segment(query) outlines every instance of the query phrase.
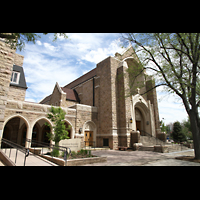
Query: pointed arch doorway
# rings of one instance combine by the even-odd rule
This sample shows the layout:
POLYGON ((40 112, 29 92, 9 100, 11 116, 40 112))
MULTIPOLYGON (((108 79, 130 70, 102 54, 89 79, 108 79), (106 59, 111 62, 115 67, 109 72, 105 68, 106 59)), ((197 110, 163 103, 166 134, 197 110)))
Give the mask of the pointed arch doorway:
POLYGON ((96 138, 96 126, 94 122, 90 121, 89 121, 85 123, 83 128, 84 132, 84 138, 85 146, 95 146, 96 138))

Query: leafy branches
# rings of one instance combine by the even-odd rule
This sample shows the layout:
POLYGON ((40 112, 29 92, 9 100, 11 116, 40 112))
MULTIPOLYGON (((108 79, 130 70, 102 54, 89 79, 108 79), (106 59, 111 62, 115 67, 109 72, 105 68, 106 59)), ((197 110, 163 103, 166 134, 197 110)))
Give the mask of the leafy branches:
POLYGON ((55 144, 58 144, 60 140, 69 139, 68 134, 67 127, 66 129, 65 122, 65 118, 66 112, 61 109, 60 107, 56 108, 52 106, 50 110, 50 113, 47 114, 47 118, 51 120, 53 122, 54 126, 52 127, 54 132, 54 134, 52 133, 48 133, 47 135, 49 139, 55 141, 55 144))
MULTIPOLYGON (((9 44, 12 49, 16 49, 20 50, 20 51, 24 49, 25 45, 25 43, 32 42, 35 44, 35 43, 39 37, 40 38, 42 37, 38 34, 34 33, 0 33, 0 38, 3 38, 6 43, 9 44)), ((69 37, 64 33, 54 33, 54 37, 53 41, 56 41, 58 37, 62 37, 66 39, 69 37)), ((46 35, 49 33, 44 33, 42 34, 46 35)))
POLYGON ((138 34, 128 33, 123 35, 124 41, 128 41, 132 43, 137 52, 142 52, 142 56, 143 62, 144 68, 155 69, 156 75, 159 79, 160 83, 157 83, 155 87, 162 85, 168 86, 170 92, 176 93, 182 100, 189 117, 191 125, 194 142, 195 156, 196 158, 200 159, 200 119, 198 107, 200 107, 200 77, 199 79, 200 71, 200 33, 160 33, 138 34))

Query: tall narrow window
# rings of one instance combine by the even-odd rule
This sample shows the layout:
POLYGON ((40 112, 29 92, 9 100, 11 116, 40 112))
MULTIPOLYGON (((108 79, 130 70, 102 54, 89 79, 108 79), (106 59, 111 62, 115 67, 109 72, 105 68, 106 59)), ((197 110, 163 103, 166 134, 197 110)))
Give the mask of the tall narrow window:
POLYGON ((11 79, 11 83, 19 84, 19 80, 20 74, 19 72, 13 71, 12 74, 11 79))

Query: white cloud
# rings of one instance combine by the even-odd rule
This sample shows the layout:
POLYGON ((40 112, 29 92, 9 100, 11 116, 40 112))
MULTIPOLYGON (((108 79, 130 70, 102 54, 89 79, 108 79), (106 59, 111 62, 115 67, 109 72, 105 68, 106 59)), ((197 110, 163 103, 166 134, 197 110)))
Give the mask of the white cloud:
POLYGON ((36 42, 38 45, 42 45, 41 41, 37 40, 36 42))
POLYGON ((118 51, 118 53, 122 49, 118 46, 119 42, 116 38, 116 34, 91 34, 93 33, 85 34, 71 34, 70 32, 68 39, 64 39, 60 36, 56 42, 52 42, 53 35, 49 33, 49 37, 42 35, 40 40, 36 41, 36 45, 28 43, 26 47, 24 52, 17 52, 24 55, 24 62, 23 66, 28 87, 26 94, 26 100, 36 101, 37 102, 46 96, 52 93, 54 87, 56 82, 58 82, 60 86, 63 86, 74 80, 83 74, 86 73, 96 66, 96 64, 102 60, 118 51))
POLYGON ((98 63, 109 56, 115 56, 113 55, 117 52, 121 52, 122 50, 120 46, 119 47, 119 43, 120 41, 118 39, 113 41, 109 44, 109 46, 105 48, 106 47, 101 48, 103 47, 93 50, 89 51, 87 54, 82 57, 82 59, 92 62, 96 63, 96 64, 98 63))
POLYGON ((57 48, 52 45, 48 43, 44 43, 44 45, 46 48, 51 50, 52 51, 57 50, 55 49, 57 48))

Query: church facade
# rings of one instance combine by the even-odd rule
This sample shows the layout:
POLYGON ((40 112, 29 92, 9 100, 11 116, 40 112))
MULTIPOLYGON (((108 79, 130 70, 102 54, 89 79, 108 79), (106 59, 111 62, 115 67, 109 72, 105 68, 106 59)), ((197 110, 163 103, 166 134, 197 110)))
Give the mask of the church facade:
POLYGON ((51 121, 46 118, 48 111, 51 106, 59 106, 66 111, 66 126, 71 127, 69 133, 70 139, 80 138, 82 146, 108 147, 115 150, 119 146, 131 147, 130 134, 131 130, 140 131, 140 135, 151 135, 157 137, 161 134, 157 101, 156 89, 146 92, 155 85, 152 77, 147 75, 144 69, 137 78, 134 88, 135 93, 130 95, 130 89, 129 85, 132 80, 127 71, 130 67, 134 68, 140 62, 134 51, 133 47, 129 46, 122 54, 116 53, 114 57, 110 56, 98 63, 94 69, 68 84, 62 87, 56 82, 51 94, 43 99, 38 103, 25 102, 25 93, 27 88, 25 78, 23 71, 23 56, 16 54, 13 50, 9 49, 4 42, 0 41, 1 59, 0 63, 2 72, 0 78, 6 80, 1 83, 0 105, 2 109, 0 117, 0 136, 11 140, 23 145, 27 145, 22 141, 26 138, 46 142, 48 141, 45 134, 48 128, 45 124, 46 122, 52 125, 51 121), (6 73, 6 77, 2 76, 6 73))

